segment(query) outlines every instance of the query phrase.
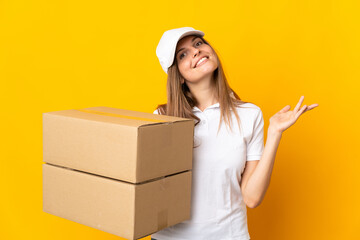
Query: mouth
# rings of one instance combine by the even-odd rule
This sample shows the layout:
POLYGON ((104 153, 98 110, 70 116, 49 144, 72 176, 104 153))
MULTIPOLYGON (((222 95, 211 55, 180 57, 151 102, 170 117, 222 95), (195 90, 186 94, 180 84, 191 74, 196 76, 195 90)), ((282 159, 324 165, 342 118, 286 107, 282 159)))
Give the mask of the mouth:
POLYGON ((194 68, 196 68, 202 65, 208 61, 208 57, 206 56, 202 58, 195 64, 194 68))

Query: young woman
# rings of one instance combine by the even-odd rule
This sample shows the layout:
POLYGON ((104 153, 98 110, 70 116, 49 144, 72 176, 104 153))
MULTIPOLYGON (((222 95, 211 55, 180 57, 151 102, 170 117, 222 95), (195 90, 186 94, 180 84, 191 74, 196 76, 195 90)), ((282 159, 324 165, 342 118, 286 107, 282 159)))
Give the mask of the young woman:
POLYGON ((239 97, 230 87, 227 81, 220 61, 215 51, 203 37, 204 32, 188 27, 167 30, 163 35, 157 47, 156 52, 163 70, 168 74, 167 81, 167 104, 159 105, 153 113, 195 119, 194 139, 191 219, 161 230, 152 235, 152 239, 161 240, 221 240, 249 240, 250 236, 248 232, 246 207, 255 208, 261 203, 269 185, 277 149, 283 132, 297 121, 301 114, 318 106, 318 104, 300 106, 304 99, 302 95, 294 110, 290 111, 290 105, 286 106, 270 118, 266 144, 264 148, 264 122, 261 109, 253 103, 241 101, 239 97))

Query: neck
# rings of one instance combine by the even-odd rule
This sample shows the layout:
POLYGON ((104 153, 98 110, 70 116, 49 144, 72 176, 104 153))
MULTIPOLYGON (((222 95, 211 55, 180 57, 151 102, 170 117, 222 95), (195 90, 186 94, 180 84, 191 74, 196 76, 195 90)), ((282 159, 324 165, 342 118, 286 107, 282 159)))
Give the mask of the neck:
POLYGON ((215 91, 215 87, 212 80, 211 76, 207 78, 202 80, 195 83, 187 83, 188 86, 190 91, 195 98, 197 102, 197 107, 202 111, 208 107, 218 102, 216 98, 215 91))

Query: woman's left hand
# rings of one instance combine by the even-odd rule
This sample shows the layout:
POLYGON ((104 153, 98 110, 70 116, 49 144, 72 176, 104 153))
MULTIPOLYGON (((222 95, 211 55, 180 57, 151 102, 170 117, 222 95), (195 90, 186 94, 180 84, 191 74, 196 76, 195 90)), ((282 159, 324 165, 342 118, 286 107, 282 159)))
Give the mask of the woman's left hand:
POLYGON ((302 114, 309 110, 313 109, 319 105, 317 104, 313 104, 309 106, 305 105, 300 109, 300 107, 304 99, 304 96, 301 96, 299 101, 293 111, 288 110, 292 107, 289 105, 286 106, 270 118, 269 130, 274 131, 278 133, 281 133, 294 124, 300 116, 302 114))

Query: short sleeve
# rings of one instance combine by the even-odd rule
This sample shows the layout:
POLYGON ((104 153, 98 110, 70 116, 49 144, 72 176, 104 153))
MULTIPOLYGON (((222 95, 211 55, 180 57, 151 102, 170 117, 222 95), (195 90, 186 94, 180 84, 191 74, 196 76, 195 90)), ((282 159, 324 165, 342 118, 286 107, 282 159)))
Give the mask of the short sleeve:
POLYGON ((154 114, 158 114, 159 116, 158 109, 157 109, 152 113, 154 114))
POLYGON ((252 137, 247 145, 247 161, 260 160, 261 157, 264 149, 264 122, 262 112, 260 108, 258 112, 256 115, 255 120, 254 118, 252 137))

